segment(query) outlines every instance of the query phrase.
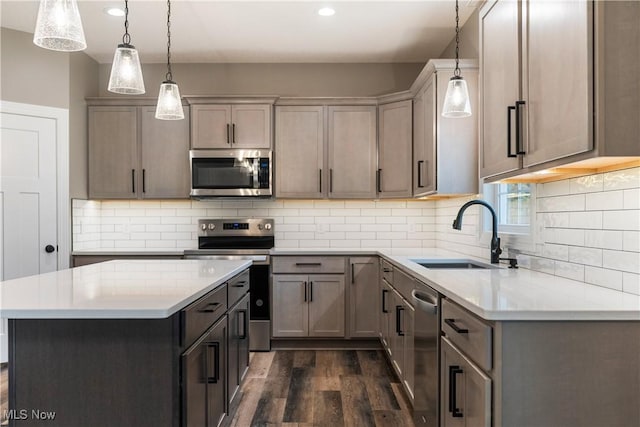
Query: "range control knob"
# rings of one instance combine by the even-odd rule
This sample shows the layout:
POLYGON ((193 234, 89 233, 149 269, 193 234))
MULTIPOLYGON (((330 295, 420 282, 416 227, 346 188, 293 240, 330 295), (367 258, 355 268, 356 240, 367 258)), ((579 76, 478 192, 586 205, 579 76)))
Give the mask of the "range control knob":
POLYGON ((211 223, 209 224, 208 225, 208 229, 210 230, 214 230, 216 226, 214 225, 216 224, 211 223))
POLYGON ((207 229, 207 224, 203 224, 205 223, 201 224, 201 228, 203 231, 207 229))
POLYGON ((271 230, 272 226, 271 223, 266 223, 264 226, 265 229, 267 230, 271 230))
POLYGON ((262 224, 258 224, 257 226, 259 230, 262 230, 263 229, 263 225, 262 224))

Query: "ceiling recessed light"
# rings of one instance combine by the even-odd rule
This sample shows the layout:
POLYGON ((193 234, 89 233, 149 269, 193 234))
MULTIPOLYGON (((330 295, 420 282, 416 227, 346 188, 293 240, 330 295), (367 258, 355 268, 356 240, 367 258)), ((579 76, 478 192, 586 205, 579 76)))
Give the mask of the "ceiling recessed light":
POLYGON ((318 14, 321 16, 332 16, 335 14, 335 10, 332 8, 329 7, 325 7, 318 10, 318 14))
POLYGON ((103 9, 105 13, 111 16, 120 17, 124 16, 125 14, 124 10, 118 7, 107 7, 103 9))

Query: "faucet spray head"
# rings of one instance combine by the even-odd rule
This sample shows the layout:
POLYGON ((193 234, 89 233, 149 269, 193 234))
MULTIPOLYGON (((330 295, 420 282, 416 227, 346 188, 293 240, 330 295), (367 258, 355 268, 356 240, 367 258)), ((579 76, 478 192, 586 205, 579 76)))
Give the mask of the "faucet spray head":
POLYGON ((461 230, 461 221, 457 218, 453 220, 452 228, 457 230, 461 230))

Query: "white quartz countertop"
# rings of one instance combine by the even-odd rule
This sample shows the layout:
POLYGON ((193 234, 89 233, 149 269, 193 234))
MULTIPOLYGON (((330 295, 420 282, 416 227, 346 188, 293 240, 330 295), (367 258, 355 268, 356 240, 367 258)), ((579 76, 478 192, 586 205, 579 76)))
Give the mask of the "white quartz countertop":
POLYGON ((413 259, 473 259, 487 264, 487 261, 436 248, 398 249, 340 248, 274 248, 271 252, 271 256, 320 256, 324 255, 345 256, 382 256, 412 276, 486 320, 555 321, 560 320, 603 321, 640 320, 640 296, 630 294, 521 268, 516 270, 509 269, 503 264, 500 269, 486 270, 429 270, 411 261, 413 259))
POLYGON ((250 266, 252 261, 158 260, 118 260, 89 265, 55 272, 0 282, 0 318, 167 318, 225 282, 250 266))

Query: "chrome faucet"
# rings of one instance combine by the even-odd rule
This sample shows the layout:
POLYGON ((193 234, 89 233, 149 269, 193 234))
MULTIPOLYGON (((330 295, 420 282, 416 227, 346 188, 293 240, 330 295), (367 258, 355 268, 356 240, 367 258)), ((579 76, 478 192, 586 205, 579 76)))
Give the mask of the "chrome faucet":
MULTIPOLYGON (((486 207, 490 212, 492 216, 492 228, 491 251, 491 264, 498 264, 500 260, 500 255, 502 251, 500 247, 500 239, 497 234, 497 217, 496 213, 490 204, 482 200, 471 200, 463 205, 459 210, 456 217, 453 222, 453 229, 460 230, 462 229, 462 217, 465 210, 470 206, 477 204, 486 207)), ((513 261, 510 261, 510 268, 518 268, 513 263, 513 261)))

